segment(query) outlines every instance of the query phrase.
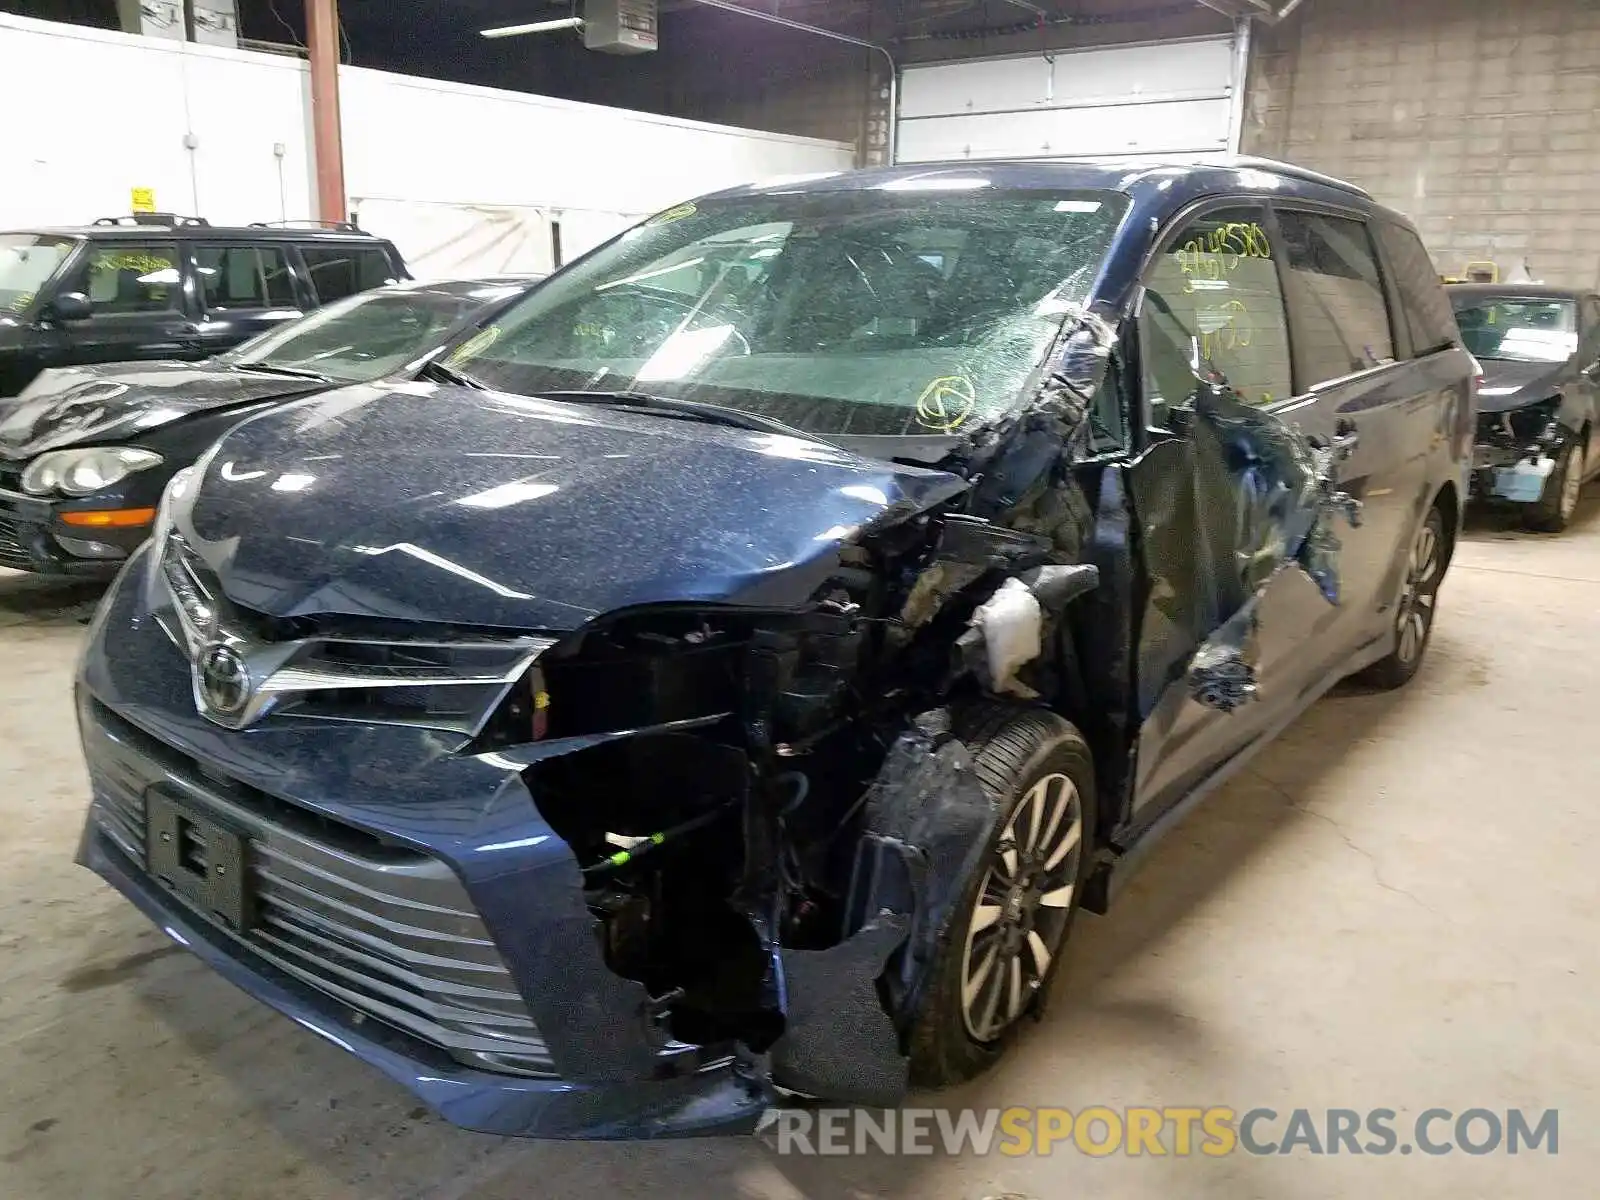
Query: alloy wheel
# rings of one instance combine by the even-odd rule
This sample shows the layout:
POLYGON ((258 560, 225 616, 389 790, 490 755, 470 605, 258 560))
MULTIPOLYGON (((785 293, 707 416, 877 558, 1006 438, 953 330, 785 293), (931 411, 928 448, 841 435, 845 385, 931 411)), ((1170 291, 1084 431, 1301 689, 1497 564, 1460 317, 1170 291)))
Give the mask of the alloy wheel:
POLYGON ((1083 851, 1083 814, 1081 794, 1065 774, 1053 773, 1038 779, 1014 807, 992 855, 970 916, 962 962, 962 1010, 968 1036, 981 1043, 994 1042, 1023 1014, 1045 980, 1072 913, 1083 851))
POLYGON ((1442 540, 1440 524, 1435 511, 1425 520, 1411 552, 1405 589, 1399 608, 1397 626, 1399 638, 1398 655, 1401 662, 1409 664, 1417 660, 1425 646, 1434 616, 1442 570, 1442 540))

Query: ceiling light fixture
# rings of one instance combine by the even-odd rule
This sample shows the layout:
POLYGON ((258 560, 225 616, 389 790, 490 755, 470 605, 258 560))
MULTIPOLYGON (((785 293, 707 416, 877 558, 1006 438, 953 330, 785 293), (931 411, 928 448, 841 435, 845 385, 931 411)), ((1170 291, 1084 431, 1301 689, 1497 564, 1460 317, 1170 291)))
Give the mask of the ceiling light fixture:
POLYGON ((581 29, 584 24, 583 18, 570 17, 480 30, 480 36, 487 38, 500 38, 570 29, 581 29))

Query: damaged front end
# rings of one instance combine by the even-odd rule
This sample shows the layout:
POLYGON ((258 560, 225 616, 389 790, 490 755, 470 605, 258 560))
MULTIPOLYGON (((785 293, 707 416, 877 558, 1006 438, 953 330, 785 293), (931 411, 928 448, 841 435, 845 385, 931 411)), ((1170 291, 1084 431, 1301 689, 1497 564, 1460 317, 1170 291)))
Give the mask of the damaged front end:
POLYGON ((1576 435, 1560 423, 1561 398, 1557 397, 1520 407, 1479 414, 1473 465, 1472 490, 1475 497, 1503 499, 1516 503, 1536 503, 1544 498, 1546 487, 1568 445, 1576 435))
POLYGON ((573 852, 609 970, 641 986, 668 1039, 755 1055, 786 1090, 866 1103, 893 1103, 906 1085, 905 1039, 952 906, 989 839, 995 808, 972 775, 966 749, 949 735, 948 706, 962 696, 991 692, 1038 697, 1060 685, 1042 649, 1063 635, 1062 612, 1096 583, 1094 567, 1052 564, 1050 542, 949 511, 920 516, 841 547, 835 575, 801 611, 659 606, 604 617, 549 650, 483 733, 479 753, 499 764, 516 764, 544 820, 573 852))

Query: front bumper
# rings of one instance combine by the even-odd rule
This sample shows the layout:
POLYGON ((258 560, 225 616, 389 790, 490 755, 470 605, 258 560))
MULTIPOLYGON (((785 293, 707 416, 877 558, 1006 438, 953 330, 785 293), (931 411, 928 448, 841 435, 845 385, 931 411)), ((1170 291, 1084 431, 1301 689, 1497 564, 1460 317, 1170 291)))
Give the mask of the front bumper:
POLYGON ((1470 490, 1473 498, 1531 504, 1542 501, 1556 473, 1555 468, 1571 434, 1556 421, 1535 417, 1531 426, 1518 427, 1516 422, 1521 412, 1479 414, 1470 490))
POLYGON ((1481 444, 1475 450, 1474 467, 1471 479, 1471 496, 1480 500, 1496 500, 1514 503, 1533 504, 1541 501, 1555 473, 1556 459, 1540 447, 1515 450, 1499 446, 1481 444))
POLYGON ((659 1026, 643 988, 610 972, 604 964, 571 852, 539 816, 516 768, 454 753, 438 734, 415 729, 282 720, 236 734, 211 725, 195 713, 184 659, 140 605, 142 552, 105 599, 91 631, 79 687, 79 713, 94 798, 78 857, 171 936, 252 995, 394 1079, 450 1122, 487 1133, 543 1137, 639 1138, 747 1131, 753 1128, 771 1098, 757 1059, 672 1042, 659 1026), (196 812, 238 830, 248 848, 254 922, 240 930, 147 873, 149 797, 175 793, 196 812), (520 1073, 484 1068, 495 1040, 515 1042, 520 1073), (529 1074, 528 1048, 536 1040, 548 1069, 529 1074))
MULTIPOLYGON (((60 520, 61 503, 0 487, 0 567, 40 574, 110 579, 149 534, 149 527, 85 529, 68 526, 60 520)), ((74 502, 72 508, 88 507, 80 502, 74 502)))
POLYGON ((548 1138, 623 1139, 739 1133, 753 1130, 768 1099, 734 1062, 717 1063, 677 1079, 605 1086, 577 1084, 558 1079, 523 1078, 469 1069, 442 1055, 431 1055, 419 1042, 297 984, 264 962, 243 954, 212 926, 180 907, 141 870, 131 864, 91 817, 84 831, 78 859, 135 904, 154 924, 234 985, 403 1086, 443 1118, 462 1128, 495 1135, 548 1138))

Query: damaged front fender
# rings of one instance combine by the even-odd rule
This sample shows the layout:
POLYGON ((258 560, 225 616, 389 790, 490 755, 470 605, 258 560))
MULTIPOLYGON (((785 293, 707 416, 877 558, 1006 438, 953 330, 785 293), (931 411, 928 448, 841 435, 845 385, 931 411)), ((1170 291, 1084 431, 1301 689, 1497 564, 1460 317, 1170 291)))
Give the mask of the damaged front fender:
POLYGON ((951 736, 947 711, 925 713, 893 744, 867 796, 864 826, 848 892, 847 921, 856 932, 839 945, 821 953, 785 951, 784 964, 789 977, 790 1031, 773 1051, 775 1079, 782 1087, 873 1106, 897 1103, 907 1086, 909 1066, 904 1044, 922 1009, 925 989, 967 882, 974 877, 993 832, 997 811, 977 779, 968 748, 951 736))

